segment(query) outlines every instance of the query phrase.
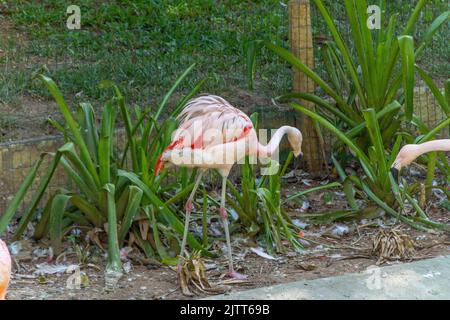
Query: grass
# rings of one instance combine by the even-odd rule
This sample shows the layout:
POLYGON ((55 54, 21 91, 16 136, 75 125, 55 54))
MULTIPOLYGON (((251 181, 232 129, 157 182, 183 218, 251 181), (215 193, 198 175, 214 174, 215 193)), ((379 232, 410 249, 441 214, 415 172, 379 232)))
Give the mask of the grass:
MULTIPOLYGON (((421 57, 417 62, 427 70, 431 74, 434 79, 445 80, 450 72, 450 65, 447 60, 450 55, 450 48, 447 44, 450 37, 450 29, 447 23, 447 27, 444 27, 434 35, 432 43, 426 48, 421 57)), ((425 6, 422 13, 417 22, 415 31, 414 38, 418 39, 422 37, 427 27, 435 19, 443 12, 449 9, 449 4, 448 0, 429 0, 425 6)), ((339 1, 325 0, 324 2, 327 8, 329 8, 333 19, 347 44, 351 43, 351 29, 346 16, 344 1, 339 1)), ((408 18, 418 1, 404 0, 398 1, 386 1, 386 17, 389 18, 394 12, 398 14, 399 25, 405 26, 408 18)), ((313 34, 322 38, 332 38, 323 19, 312 19, 313 34)), ((312 17, 320 17, 320 13, 312 3, 311 7, 312 13, 312 17)), ((318 68, 318 71, 321 76, 325 75, 322 68, 318 68)), ((320 62, 320 56, 315 54, 316 62, 320 62)), ((376 4, 380 1, 372 1, 367 4, 376 4)), ((385 22, 387 25, 388 19, 385 22)))
MULTIPOLYGON (((25 38, 24 44, 19 46, 15 40, 0 38, 0 47, 5 53, 0 58, 0 102, 12 103, 23 94, 49 98, 47 91, 41 86, 35 86, 31 80, 32 72, 47 68, 51 77, 58 79, 61 90, 78 100, 100 101, 106 98, 96 84, 105 79, 111 80, 118 84, 127 97, 132 97, 134 103, 151 104, 158 100, 180 71, 196 61, 197 67, 194 73, 194 81, 209 75, 204 91, 232 97, 235 93, 235 88, 244 88, 244 48, 247 41, 253 39, 265 39, 287 47, 288 37, 288 19, 286 1, 265 0, 257 1, 172 0, 104 1, 82 0, 76 1, 81 9, 81 30, 68 30, 65 25, 67 17, 66 10, 71 1, 32 1, 2 0, 0 8, 25 38)), ((262 56, 258 76, 262 80, 257 88, 261 95, 272 98, 275 93, 290 91, 290 69, 278 58, 269 54, 262 56)), ((450 67, 446 59, 450 54, 446 39, 450 37, 448 27, 436 35, 433 46, 424 55, 426 64, 420 64, 436 78, 449 75, 450 67)), ((418 27, 428 24, 448 3, 443 0, 434 0, 428 5, 418 27)), ((411 0, 389 2, 388 11, 400 11, 400 18, 407 16, 412 7, 411 0)), ((333 2, 334 18, 344 30, 347 26, 343 5, 333 2)), ((313 30, 315 35, 326 34, 324 21, 313 18, 313 30)), ((313 17, 319 17, 313 5, 313 17)))
MULTIPOLYGON (((10 57, 26 65, 31 72, 45 64, 53 78, 58 79, 61 89, 71 95, 78 94, 82 98, 96 101, 104 98, 104 93, 94 84, 106 79, 112 80, 120 85, 125 95, 140 103, 159 99, 165 88, 169 87, 178 73, 194 62, 198 65, 193 81, 209 75, 205 91, 219 93, 244 85, 243 47, 247 41, 255 37, 276 38, 287 38, 287 9, 277 1, 260 1, 256 3, 237 1, 218 2, 205 0, 189 1, 113 1, 103 2, 84 0, 77 2, 81 9, 81 30, 68 30, 65 25, 67 1, 50 0, 44 3, 35 1, 7 1, 8 15, 18 29, 24 32, 27 38, 27 45, 10 57)), ((44 89, 33 85, 29 78, 19 77, 22 71, 21 67, 1 81, 18 90, 0 90, 0 100, 9 101, 16 95, 25 92, 42 96, 48 95, 44 89)), ((278 71, 281 61, 266 56, 264 77, 271 80, 269 85, 264 89, 268 95, 275 90, 289 86, 289 70, 281 77, 278 71)), ((3 44, 12 55, 13 44, 3 44)))

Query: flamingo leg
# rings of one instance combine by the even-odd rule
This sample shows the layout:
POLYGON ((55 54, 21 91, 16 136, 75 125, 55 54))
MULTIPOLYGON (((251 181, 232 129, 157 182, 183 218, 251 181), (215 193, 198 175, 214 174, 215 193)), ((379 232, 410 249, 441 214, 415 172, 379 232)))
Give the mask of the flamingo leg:
POLYGON ((232 278, 239 279, 245 279, 246 276, 235 271, 233 265, 232 253, 230 236, 228 224, 228 216, 225 207, 226 185, 227 180, 227 176, 223 176, 222 180, 221 201, 220 210, 220 214, 222 221, 224 227, 227 245, 228 253, 229 271, 227 275, 232 278))
POLYGON ((181 247, 180 255, 180 259, 178 264, 178 268, 181 268, 181 258, 184 254, 187 241, 188 230, 189 226, 190 215, 192 211, 193 207, 193 199, 196 191, 199 185, 204 172, 205 171, 201 171, 198 175, 194 186, 192 190, 186 203, 186 208, 185 221, 184 232, 181 247))

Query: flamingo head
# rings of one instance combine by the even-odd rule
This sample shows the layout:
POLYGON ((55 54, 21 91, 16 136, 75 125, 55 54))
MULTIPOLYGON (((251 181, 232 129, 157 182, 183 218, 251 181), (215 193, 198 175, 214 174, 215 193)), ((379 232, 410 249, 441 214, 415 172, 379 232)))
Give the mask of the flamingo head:
POLYGON ((298 157, 303 155, 302 150, 302 142, 303 140, 302 135, 299 129, 292 127, 291 126, 289 130, 287 133, 289 142, 293 151, 294 157, 298 157))
POLYGON ((411 144, 409 144, 402 147, 392 165, 390 170, 393 176, 396 180, 398 180, 399 174, 402 168, 409 165, 410 164, 420 155, 420 151, 417 145, 411 144))
POLYGON ((0 239, 0 300, 4 300, 6 295, 7 287, 8 289, 10 279, 11 271, 11 259, 8 248, 7 247, 5 243, 0 239))

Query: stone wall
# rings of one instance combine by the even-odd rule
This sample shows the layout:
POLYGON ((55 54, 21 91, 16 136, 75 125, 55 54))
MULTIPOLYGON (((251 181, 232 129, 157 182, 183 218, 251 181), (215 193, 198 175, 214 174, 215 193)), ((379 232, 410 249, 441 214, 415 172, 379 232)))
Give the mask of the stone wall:
MULTIPOLYGON (((42 153, 47 152, 54 152, 63 144, 63 140, 61 136, 52 136, 35 139, 31 139, 4 143, 0 143, 0 215, 4 212, 8 204, 18 189, 31 168, 39 158, 42 153)), ((63 170, 58 168, 50 184, 50 191, 53 191, 59 187, 63 186, 67 180, 63 170)), ((50 163, 52 157, 45 157, 37 176, 38 180, 50 163)), ((26 199, 30 199, 38 183, 34 183, 27 194, 26 199)), ((43 200, 47 200, 45 196, 43 200)), ((24 209, 22 206, 20 209, 24 209)))

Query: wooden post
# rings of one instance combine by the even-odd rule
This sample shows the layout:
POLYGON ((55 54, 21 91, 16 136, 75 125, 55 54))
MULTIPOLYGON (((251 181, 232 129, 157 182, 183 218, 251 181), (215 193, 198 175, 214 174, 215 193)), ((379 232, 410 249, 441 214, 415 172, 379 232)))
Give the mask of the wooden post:
MULTIPOLYGON (((289 13, 289 34, 292 53, 310 68, 314 68, 314 62, 310 8, 309 0, 290 0, 288 5, 289 13)), ((320 141, 316 131, 310 118, 297 113, 296 120, 303 135, 303 156, 308 172, 315 176, 319 175, 322 171, 323 158, 320 141)), ((296 69, 293 69, 293 88, 294 92, 313 93, 315 88, 315 83, 303 73, 296 69)), ((308 108, 314 108, 314 104, 307 101, 302 101, 302 105, 308 108)))

